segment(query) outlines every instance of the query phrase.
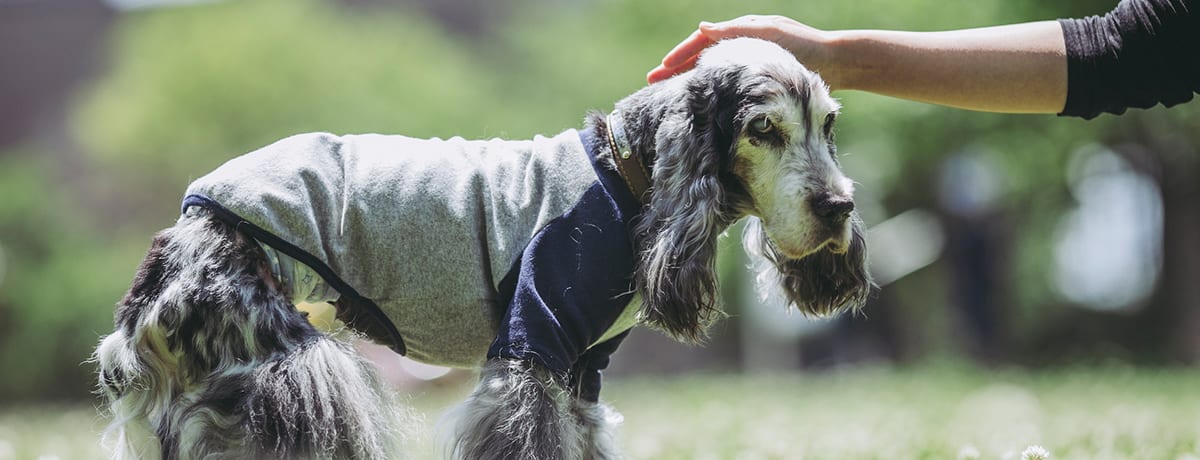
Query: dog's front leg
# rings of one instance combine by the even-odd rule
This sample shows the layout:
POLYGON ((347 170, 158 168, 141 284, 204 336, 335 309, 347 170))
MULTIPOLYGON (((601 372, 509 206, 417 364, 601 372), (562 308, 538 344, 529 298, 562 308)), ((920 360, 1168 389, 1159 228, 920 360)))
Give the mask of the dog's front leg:
POLYGON ((575 459, 584 458, 580 441, 580 432, 571 407, 570 394, 558 380, 542 366, 528 361, 499 358, 495 358, 488 361, 483 367, 479 384, 470 397, 449 415, 453 428, 451 449, 453 458, 474 460, 481 459, 575 459))
POLYGON ((574 442, 578 445, 579 458, 591 460, 605 460, 622 458, 616 442, 616 427, 623 421, 623 417, 608 405, 591 398, 582 397, 577 392, 570 400, 570 413, 577 430, 577 438, 574 442))

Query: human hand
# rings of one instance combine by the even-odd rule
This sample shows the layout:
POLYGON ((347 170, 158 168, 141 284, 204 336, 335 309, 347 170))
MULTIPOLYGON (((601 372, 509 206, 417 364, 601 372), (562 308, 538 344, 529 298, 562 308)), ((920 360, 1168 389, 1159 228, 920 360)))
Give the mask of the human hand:
POLYGON ((701 22, 697 30, 677 45, 663 58, 662 63, 647 74, 647 83, 655 83, 692 68, 704 49, 722 39, 738 37, 753 37, 773 41, 793 53, 799 61, 811 70, 818 71, 832 85, 828 72, 832 69, 822 69, 828 60, 828 52, 826 46, 828 33, 783 16, 749 15, 718 23, 701 22))

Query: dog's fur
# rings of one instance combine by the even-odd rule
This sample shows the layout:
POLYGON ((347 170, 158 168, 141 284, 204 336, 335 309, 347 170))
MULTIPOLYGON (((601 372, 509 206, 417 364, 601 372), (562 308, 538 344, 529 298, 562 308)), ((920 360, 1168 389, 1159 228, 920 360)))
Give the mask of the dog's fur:
MULTIPOLYGON (((686 342, 702 342, 707 327, 721 315, 714 266, 717 237, 735 220, 749 216, 746 247, 764 261, 759 280, 807 314, 828 315, 863 305, 872 285, 866 270, 862 226, 852 209, 852 184, 839 170, 831 134, 838 107, 822 81, 773 44, 741 38, 710 48, 692 71, 644 89, 616 104, 632 145, 652 171, 651 190, 632 234, 639 260, 632 281, 641 297, 641 321, 686 342)), ((101 391, 108 398, 114 419, 109 432, 118 458, 242 458, 246 457, 387 458, 399 452, 393 437, 402 414, 367 362, 354 353, 344 337, 323 335, 279 292, 257 243, 199 208, 190 208, 175 226, 157 235, 116 315, 116 330, 101 341, 96 353, 101 391)), ((579 387, 532 362, 498 359, 485 363, 478 388, 454 413, 450 449, 459 458, 617 458, 611 429, 621 417, 605 405, 579 397, 579 387)), ((586 122, 599 133, 608 134, 604 116, 595 114, 586 122)))

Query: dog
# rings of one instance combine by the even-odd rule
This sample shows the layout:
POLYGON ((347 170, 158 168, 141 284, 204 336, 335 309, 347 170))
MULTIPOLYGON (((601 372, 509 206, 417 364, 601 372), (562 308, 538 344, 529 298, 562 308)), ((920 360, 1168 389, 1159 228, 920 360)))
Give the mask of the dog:
POLYGON ((583 129, 526 141, 417 140, 401 136, 297 135, 235 159, 189 185, 178 223, 156 235, 115 315, 115 330, 101 340, 93 357, 113 420, 107 433, 116 458, 389 458, 396 455, 401 409, 369 363, 353 351, 349 339, 366 337, 422 362, 482 370, 477 388, 449 417, 447 453, 456 458, 589 459, 618 458, 613 431, 621 416, 599 400, 601 372, 631 326, 647 325, 686 343, 703 343, 707 327, 722 316, 714 264, 718 237, 737 219, 749 218, 744 245, 761 261, 760 290, 776 292, 805 314, 824 316, 859 309, 874 287, 866 267, 863 226, 854 210, 853 183, 841 173, 832 134, 839 107, 820 78, 776 44, 742 37, 706 49, 694 69, 620 99, 610 114, 589 113, 583 129), (315 329, 295 305, 302 302, 332 302, 345 328, 326 334, 315 329))

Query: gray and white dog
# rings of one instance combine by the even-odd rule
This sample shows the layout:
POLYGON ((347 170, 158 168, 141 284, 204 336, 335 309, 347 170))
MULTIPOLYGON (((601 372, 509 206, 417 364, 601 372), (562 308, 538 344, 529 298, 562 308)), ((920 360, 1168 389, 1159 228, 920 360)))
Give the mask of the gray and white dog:
POLYGON ((483 369, 478 388, 453 414, 448 454, 460 458, 617 458, 611 428, 621 417, 599 401, 600 375, 623 336, 637 323, 649 325, 685 342, 703 342, 706 328, 721 315, 713 263, 719 234, 742 216, 751 220, 744 244, 763 261, 760 288, 775 290, 806 314, 829 315, 861 306, 870 292, 861 222, 853 211, 853 183, 839 171, 832 129, 839 108, 822 81, 776 44, 740 38, 710 47, 693 70, 641 90, 617 103, 613 114, 590 114, 584 129, 526 141, 417 140, 401 136, 309 134, 291 137, 231 161, 190 185, 177 224, 157 235, 116 313, 115 329, 95 350, 101 391, 109 400, 113 421, 108 434, 117 458, 388 458, 397 455, 398 407, 369 364, 354 352, 348 339, 366 336, 424 363, 483 369), (328 334, 316 330, 295 306, 298 302, 331 302, 347 328, 328 334))

